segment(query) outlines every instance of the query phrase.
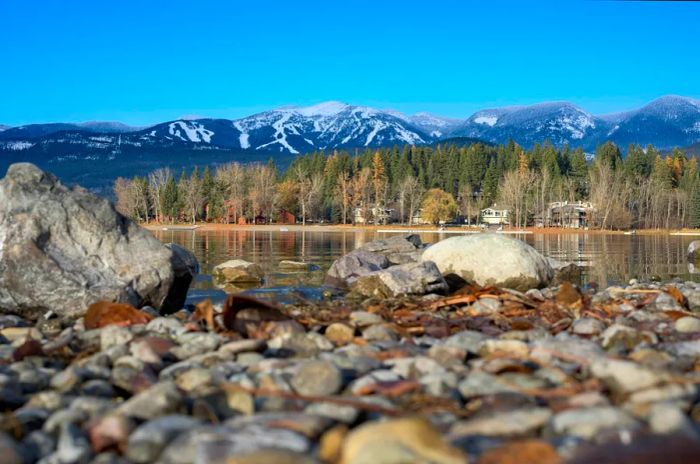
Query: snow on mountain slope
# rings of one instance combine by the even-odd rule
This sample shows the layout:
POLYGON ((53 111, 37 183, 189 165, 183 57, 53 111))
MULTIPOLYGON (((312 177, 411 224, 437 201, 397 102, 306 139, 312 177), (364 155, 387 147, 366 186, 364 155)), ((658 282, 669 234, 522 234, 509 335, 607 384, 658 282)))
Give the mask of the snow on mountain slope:
POLYGON ((453 132, 450 136, 462 136, 478 138, 497 143, 503 143, 511 139, 524 146, 528 146, 548 140, 556 145, 571 144, 585 144, 588 139, 596 138, 602 129, 608 126, 606 122, 569 103, 554 102, 522 107, 492 109, 480 111, 471 116, 467 121, 453 132))
POLYGON ((1 132, 10 128, 10 126, 0 124, 0 132, 1 132))
POLYGON ((378 110, 370 107, 349 105, 338 102, 326 102, 308 107, 289 107, 272 110, 234 121, 234 125, 240 132, 240 148, 247 147, 258 150, 267 149, 297 153, 317 149, 330 149, 346 147, 375 147, 396 144, 415 144, 428 143, 434 138, 416 125, 392 112, 378 110))
POLYGON ((651 144, 662 148, 691 145, 700 141, 700 102, 690 98, 675 96, 665 96, 653 101, 647 105, 631 113, 612 128, 608 135, 610 139, 622 146, 626 146, 631 143, 644 145, 651 144))

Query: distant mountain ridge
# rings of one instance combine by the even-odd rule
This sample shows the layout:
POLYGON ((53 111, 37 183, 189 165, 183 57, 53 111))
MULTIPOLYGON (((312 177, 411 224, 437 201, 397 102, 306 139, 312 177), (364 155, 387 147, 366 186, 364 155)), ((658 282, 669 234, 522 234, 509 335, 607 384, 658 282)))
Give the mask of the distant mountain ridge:
POLYGON ((511 139, 526 147, 548 140, 559 147, 566 143, 591 150, 598 144, 609 139, 624 148, 630 143, 653 144, 659 148, 684 147, 700 142, 700 102, 687 97, 664 96, 638 109, 622 113, 596 116, 568 102, 550 102, 527 106, 497 108, 481 110, 465 119, 446 118, 423 112, 408 116, 396 111, 384 110, 332 101, 305 107, 282 107, 238 119, 184 118, 157 124, 146 128, 129 126, 116 122, 57 123, 37 124, 15 127, 0 126, 0 142, 15 142, 12 147, 26 147, 58 132, 80 132, 87 134, 123 134, 125 142, 166 147, 175 144, 192 144, 262 152, 295 154, 324 149, 375 147, 408 144, 430 144, 443 139, 458 137, 476 138, 493 143, 505 143, 511 139))
POLYGON ((685 97, 665 96, 635 110, 617 114, 596 116, 568 102, 551 102, 528 106, 487 109, 479 111, 463 120, 420 113, 409 116, 399 112, 331 101, 304 107, 283 107, 238 119, 184 118, 157 124, 146 128, 129 126, 116 122, 103 122, 34 124, 7 128, 0 125, 0 175, 11 162, 29 161, 88 186, 100 184, 100 176, 132 175, 166 165, 178 170, 230 161, 266 161, 272 157, 282 168, 298 154, 321 150, 376 148, 390 146, 482 142, 501 145, 511 140, 528 148, 547 140, 558 146, 583 147, 589 154, 602 142, 609 140, 618 144, 624 152, 630 143, 651 144, 662 150, 697 145, 700 141, 700 101, 685 97))

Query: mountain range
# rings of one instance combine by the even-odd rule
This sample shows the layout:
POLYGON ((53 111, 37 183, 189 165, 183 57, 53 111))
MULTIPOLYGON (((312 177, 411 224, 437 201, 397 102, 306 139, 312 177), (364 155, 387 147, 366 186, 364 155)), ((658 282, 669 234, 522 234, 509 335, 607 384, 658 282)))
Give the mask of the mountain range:
POLYGON ((384 110, 332 101, 306 107, 283 107, 237 119, 182 118, 145 127, 133 127, 117 122, 53 123, 9 127, 0 125, 0 173, 11 161, 30 161, 62 173, 70 180, 90 185, 93 177, 129 175, 164 165, 177 169, 232 160, 247 161, 274 159, 283 166, 299 153, 346 148, 366 148, 410 144, 434 144, 444 140, 475 139, 491 143, 506 143, 511 139, 526 147, 548 140, 559 147, 565 144, 592 152, 598 144, 608 140, 615 142, 624 150, 629 143, 652 144, 661 149, 689 146, 700 142, 700 101, 681 96, 664 96, 634 111, 607 115, 594 115, 568 102, 552 102, 520 107, 507 107, 481 110, 465 119, 446 118, 425 113, 408 116, 396 111, 384 110))

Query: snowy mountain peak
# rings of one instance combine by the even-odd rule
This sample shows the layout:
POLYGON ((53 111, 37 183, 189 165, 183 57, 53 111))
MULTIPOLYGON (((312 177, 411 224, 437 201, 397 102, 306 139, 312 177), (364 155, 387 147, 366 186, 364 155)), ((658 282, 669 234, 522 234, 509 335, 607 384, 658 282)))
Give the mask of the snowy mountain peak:
POLYGON ((318 116, 324 117, 325 116, 334 116, 344 111, 350 107, 350 105, 337 101, 327 101, 315 105, 304 107, 292 107, 288 109, 282 109, 282 111, 287 111, 291 110, 303 116, 309 117, 318 116))

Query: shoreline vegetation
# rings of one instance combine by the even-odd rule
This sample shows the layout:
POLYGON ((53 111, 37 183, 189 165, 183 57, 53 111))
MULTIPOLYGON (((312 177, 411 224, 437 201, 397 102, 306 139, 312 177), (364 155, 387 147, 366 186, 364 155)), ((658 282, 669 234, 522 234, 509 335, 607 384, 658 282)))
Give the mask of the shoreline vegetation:
MULTIPOLYGON (((305 225, 297 224, 229 224, 198 222, 194 224, 185 222, 173 223, 161 223, 151 221, 140 225, 148 230, 195 230, 199 232, 242 231, 299 232, 325 232, 388 231, 399 233, 443 233, 451 235, 459 233, 494 233, 501 232, 516 235, 520 232, 531 234, 551 234, 556 235, 567 234, 590 235, 629 235, 630 231, 551 227, 534 227, 530 226, 518 228, 506 226, 499 230, 492 228, 484 228, 473 226, 448 226, 440 228, 432 225, 417 225, 411 226, 398 224, 376 225, 328 224, 309 224, 305 225)), ((634 229, 634 235, 675 235, 700 236, 700 229, 634 229)))
POLYGON ((609 142, 598 147, 593 158, 580 149, 558 148, 546 142, 527 150, 512 142, 504 145, 473 144, 464 146, 445 144, 434 147, 413 146, 347 151, 318 152, 299 156, 283 171, 272 159, 267 163, 241 164, 236 162, 184 172, 161 169, 133 179, 118 178, 113 186, 118 211, 139 222, 195 222, 246 224, 282 223, 383 224, 393 228, 397 224, 509 224, 515 228, 568 226, 605 230, 680 229, 700 227, 700 174, 696 157, 687 157, 680 149, 664 155, 651 146, 629 145, 624 158, 620 148, 609 142))

